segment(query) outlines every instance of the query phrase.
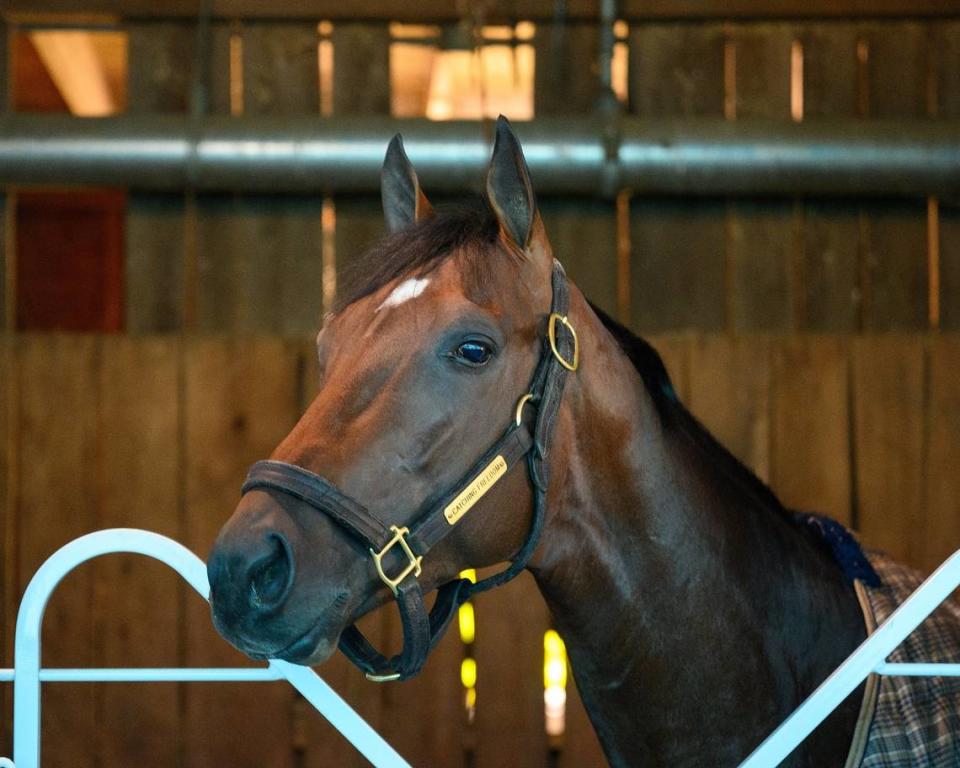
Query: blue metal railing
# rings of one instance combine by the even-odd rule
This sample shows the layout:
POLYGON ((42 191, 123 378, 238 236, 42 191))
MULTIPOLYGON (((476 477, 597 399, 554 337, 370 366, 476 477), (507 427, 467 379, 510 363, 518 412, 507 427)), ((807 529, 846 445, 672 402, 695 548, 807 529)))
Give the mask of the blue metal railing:
MULTIPOLYGON (((59 582, 80 563, 105 554, 122 552, 142 554, 164 562, 180 574, 203 598, 208 598, 209 589, 204 562, 179 543, 161 535, 137 529, 109 529, 82 536, 59 549, 37 571, 26 589, 17 618, 14 669, 0 669, 0 681, 14 682, 14 761, 0 757, 1 768, 40 768, 40 684, 46 682, 167 682, 172 681, 219 682, 287 680, 377 768, 410 768, 409 764, 311 669, 272 659, 266 667, 217 668, 169 668, 43 669, 40 665, 41 626, 46 604, 59 582)), ((887 656, 960 585, 960 550, 950 557, 741 764, 740 768, 772 768, 782 762, 868 675, 960 676, 960 664, 886 663, 887 656)))
MULTIPOLYGON (((91 533, 68 543, 51 556, 33 576, 22 599, 16 625, 14 669, 0 670, 0 681, 14 681, 14 763, 17 768, 40 768, 40 687, 42 682, 107 681, 111 682, 212 681, 222 682, 287 680, 377 768, 411 768, 402 757, 311 669, 272 659, 266 667, 217 668, 41 669, 41 626, 47 602, 59 582, 81 563, 108 553, 137 553, 162 561, 179 573, 204 599, 208 599, 209 587, 204 563, 194 554, 177 542, 164 536, 143 530, 118 528, 91 533)), ((9 760, 0 757, 0 768, 13 768, 9 760)))

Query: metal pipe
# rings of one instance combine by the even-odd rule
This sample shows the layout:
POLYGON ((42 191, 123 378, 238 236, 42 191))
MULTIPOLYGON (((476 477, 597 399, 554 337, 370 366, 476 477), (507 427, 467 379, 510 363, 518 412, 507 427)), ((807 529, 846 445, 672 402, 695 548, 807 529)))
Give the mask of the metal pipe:
MULTIPOLYGON (((135 189, 264 191, 306 193, 376 192, 384 150, 394 131, 403 132, 406 148, 428 192, 459 192, 479 189, 491 151, 482 122, 437 122, 383 118, 264 118, 129 116, 95 120, 56 116, 12 115, 0 118, 0 184, 82 184, 128 186, 135 189)), ((516 125, 538 192, 610 196, 625 188, 640 194, 714 195, 892 195, 957 197, 960 190, 960 123, 953 121, 863 121, 792 123, 684 119, 659 121, 617 116, 608 120, 593 118, 544 118, 516 125)))

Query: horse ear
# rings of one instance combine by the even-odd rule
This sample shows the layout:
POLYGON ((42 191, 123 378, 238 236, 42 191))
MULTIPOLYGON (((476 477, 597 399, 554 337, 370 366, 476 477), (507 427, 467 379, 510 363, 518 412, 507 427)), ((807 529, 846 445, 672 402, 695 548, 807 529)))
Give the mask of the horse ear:
POLYGON ((523 251, 529 246, 538 216, 536 201, 528 169, 520 144, 507 119, 501 115, 497 120, 494 147, 486 183, 487 197, 497 217, 503 232, 523 251))
POLYGON ((381 171, 381 191, 382 203, 388 231, 394 233, 418 221, 432 215, 433 209, 420 187, 417 175, 405 152, 399 132, 390 141, 381 171))

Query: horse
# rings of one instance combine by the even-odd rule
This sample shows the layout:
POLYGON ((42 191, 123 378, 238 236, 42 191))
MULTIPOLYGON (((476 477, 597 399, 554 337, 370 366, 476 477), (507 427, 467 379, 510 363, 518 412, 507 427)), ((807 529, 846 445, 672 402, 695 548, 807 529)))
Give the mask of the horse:
MULTIPOLYGON (((803 525, 754 474, 718 443, 681 403, 657 351, 585 299, 554 258, 520 144, 506 118, 500 118, 480 206, 433 209, 397 136, 390 144, 381 175, 387 235, 360 260, 359 278, 325 319, 316 341, 321 381, 317 396, 268 461, 256 464, 208 559, 213 622, 224 638, 251 657, 320 666, 339 647, 374 680, 404 679, 416 674, 456 608, 469 594, 498 585, 526 567, 532 573, 568 649, 574 680, 611 766, 730 766, 738 764, 866 637, 867 630, 855 580, 815 526, 803 525), (394 599, 402 612, 405 642, 403 654, 386 660, 355 629, 357 619, 394 599), (472 584, 457 577, 462 570, 511 563, 488 583, 472 584), (428 617, 422 595, 437 589, 437 601, 428 617)), ((789 766, 844 766, 865 700, 862 685, 791 755, 789 766)), ((856 542, 834 523, 832 539, 858 554, 856 542)))

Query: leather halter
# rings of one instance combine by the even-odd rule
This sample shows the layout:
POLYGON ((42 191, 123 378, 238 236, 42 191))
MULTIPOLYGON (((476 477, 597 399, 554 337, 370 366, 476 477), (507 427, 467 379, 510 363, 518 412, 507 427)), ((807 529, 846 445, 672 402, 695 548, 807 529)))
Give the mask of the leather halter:
POLYGON ((369 549, 379 576, 394 594, 401 615, 404 643, 402 653, 389 659, 376 651, 354 624, 344 630, 338 645, 345 655, 373 681, 403 680, 415 676, 446 629, 457 608, 471 596, 509 581, 525 568, 537 544, 543 526, 548 479, 547 452, 568 371, 575 371, 580 361, 577 336, 567 317, 569 296, 565 275, 560 263, 555 261, 552 273, 552 306, 539 360, 527 392, 517 402, 515 417, 501 437, 441 500, 419 511, 410 527, 386 524, 360 503, 322 477, 299 466, 278 461, 259 461, 252 466, 242 487, 243 494, 255 489, 277 490, 301 500, 326 515, 369 549), (441 586, 432 610, 427 615, 422 588, 417 580, 424 556, 451 531, 468 510, 525 456, 533 492, 533 515, 527 539, 507 569, 476 583, 461 578, 441 586), (527 404, 536 408, 533 430, 524 415, 527 404))

